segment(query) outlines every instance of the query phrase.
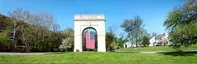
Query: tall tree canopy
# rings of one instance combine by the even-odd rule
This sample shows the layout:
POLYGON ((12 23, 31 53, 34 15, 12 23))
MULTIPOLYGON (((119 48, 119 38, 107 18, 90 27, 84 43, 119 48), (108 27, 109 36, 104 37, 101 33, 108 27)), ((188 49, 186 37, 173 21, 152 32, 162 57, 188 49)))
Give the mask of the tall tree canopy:
POLYGON ((19 49, 23 48, 22 49, 24 50, 20 50, 23 51, 28 51, 26 52, 35 51, 52 51, 60 45, 61 41, 62 37, 63 38, 61 34, 58 30, 59 29, 59 25, 55 23, 53 15, 49 14, 51 13, 46 12, 34 13, 30 13, 32 12, 21 9, 16 9, 16 10, 9 12, 8 15, 11 18, 15 20, 13 21, 9 21, 7 22, 12 22, 11 29, 9 29, 11 33, 12 31, 13 33, 13 51, 20 51, 19 49), (18 35, 18 37, 16 40, 15 36, 18 35))
POLYGON ((65 38, 61 40, 63 41, 62 42, 60 46, 58 47, 62 50, 71 51, 73 51, 74 47, 74 30, 71 28, 66 28, 63 32, 65 38))
POLYGON ((143 21, 139 16, 135 16, 134 19, 129 20, 125 20, 121 26, 124 30, 125 31, 128 33, 128 38, 131 42, 135 42, 137 48, 139 41, 140 43, 140 39, 142 38, 144 32, 143 25, 143 21))
POLYGON ((120 37, 116 39, 116 44, 121 47, 123 47, 123 45, 129 40, 126 39, 122 36, 120 36, 120 37))
POLYGON ((105 38, 106 38, 106 46, 107 50, 110 50, 116 48, 116 40, 115 29, 111 26, 107 28, 109 29, 107 30, 105 38))
POLYGON ((197 0, 190 0, 186 1, 182 6, 179 7, 176 7, 173 11, 169 13, 168 17, 164 23, 164 25, 169 32, 169 36, 168 36, 170 40, 172 43, 171 47, 178 49, 182 46, 187 47, 193 44, 196 44, 197 42, 197 0))

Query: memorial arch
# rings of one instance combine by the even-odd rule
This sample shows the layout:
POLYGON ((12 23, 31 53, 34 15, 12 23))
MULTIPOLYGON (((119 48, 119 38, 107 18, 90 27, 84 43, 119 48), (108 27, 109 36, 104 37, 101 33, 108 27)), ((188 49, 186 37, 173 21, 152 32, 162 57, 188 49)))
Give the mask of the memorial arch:
POLYGON ((83 45, 82 41, 84 29, 85 31, 87 28, 91 28, 95 30, 96 32, 96 45, 95 45, 98 52, 106 52, 106 48, 105 37, 105 22, 106 20, 103 14, 76 14, 74 18, 74 52, 82 52, 83 50, 83 45))

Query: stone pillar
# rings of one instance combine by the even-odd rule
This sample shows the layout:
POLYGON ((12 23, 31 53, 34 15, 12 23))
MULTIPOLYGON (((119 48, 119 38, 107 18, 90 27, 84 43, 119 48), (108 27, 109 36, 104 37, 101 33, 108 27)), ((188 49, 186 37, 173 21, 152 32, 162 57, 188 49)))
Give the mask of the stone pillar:
POLYGON ((82 43, 81 36, 79 35, 75 35, 74 38, 74 52, 77 52, 77 50, 80 52, 82 52, 82 43))
POLYGON ((101 52, 106 52, 106 48, 105 37, 104 35, 98 35, 98 50, 96 51, 101 52))

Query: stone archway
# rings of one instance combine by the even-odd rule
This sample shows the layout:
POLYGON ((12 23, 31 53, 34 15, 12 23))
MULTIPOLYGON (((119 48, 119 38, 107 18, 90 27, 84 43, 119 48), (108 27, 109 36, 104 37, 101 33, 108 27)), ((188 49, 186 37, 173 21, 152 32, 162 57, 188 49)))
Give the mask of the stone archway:
POLYGON ((92 27, 89 27, 85 28, 82 32, 82 50, 85 51, 91 51, 89 50, 93 51, 97 51, 98 47, 97 40, 98 42, 97 37, 97 32, 95 28, 92 27), (95 40, 94 38, 94 42, 95 41, 94 45, 94 49, 87 49, 86 46, 86 34, 91 32, 92 32, 96 33, 94 35, 95 40))
POLYGON ((97 47, 98 45, 97 50, 99 52, 106 52, 106 48, 105 37, 105 18, 103 14, 77 14, 76 16, 75 14, 74 21, 74 52, 76 52, 78 50, 80 52, 84 51, 83 50, 82 43, 82 34, 83 30, 89 27, 90 27, 94 28, 97 32, 97 47))

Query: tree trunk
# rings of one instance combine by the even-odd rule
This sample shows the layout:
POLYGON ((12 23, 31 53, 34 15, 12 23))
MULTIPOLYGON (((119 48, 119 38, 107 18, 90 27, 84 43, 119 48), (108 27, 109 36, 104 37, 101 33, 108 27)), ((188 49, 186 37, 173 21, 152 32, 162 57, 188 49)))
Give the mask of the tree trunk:
POLYGON ((26 52, 30 52, 30 51, 29 47, 27 43, 25 43, 26 51, 26 52))

